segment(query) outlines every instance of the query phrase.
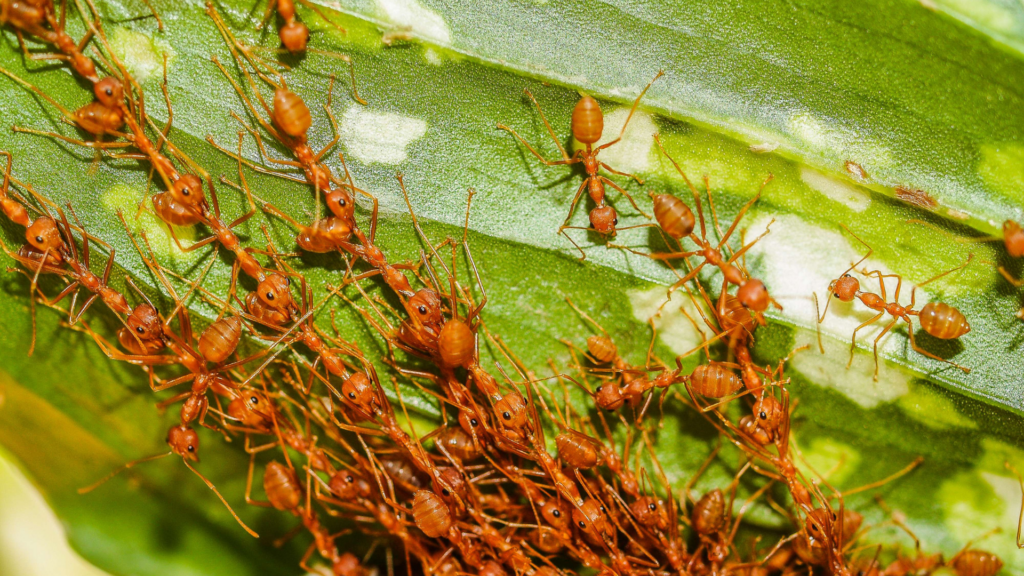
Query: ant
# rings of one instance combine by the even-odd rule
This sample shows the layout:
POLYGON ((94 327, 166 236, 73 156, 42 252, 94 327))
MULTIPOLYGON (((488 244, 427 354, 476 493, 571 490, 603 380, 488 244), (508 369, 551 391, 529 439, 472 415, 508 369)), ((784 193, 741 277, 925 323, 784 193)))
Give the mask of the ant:
POLYGON ((607 143, 593 147, 601 138, 604 125, 604 118, 599 104, 592 96, 584 95, 573 109, 571 124, 574 139, 584 145, 585 149, 578 149, 571 158, 562 145, 533 94, 527 89, 523 91, 535 105, 549 134, 556 144, 562 156, 561 160, 547 160, 511 127, 498 123, 496 127, 509 132, 546 166, 584 164, 586 176, 574 195, 567 217, 559 229, 559 233, 565 235, 581 253, 581 260, 587 258, 582 249, 565 233, 565 229, 575 229, 568 224, 585 189, 597 206, 589 214, 591 229, 603 235, 614 237, 618 221, 616 211, 605 203, 605 184, 609 185, 627 198, 634 208, 648 218, 625 189, 599 173, 602 168, 610 173, 631 178, 643 185, 643 180, 633 174, 617 171, 598 159, 598 154, 621 140, 630 121, 644 95, 654 82, 663 75, 663 71, 659 71, 646 87, 642 90, 634 102, 618 136, 607 143))
MULTIPOLYGON (((941 302, 930 302, 919 310, 914 310, 916 288, 926 285, 951 273, 965 268, 973 258, 973 254, 962 264, 912 287, 910 306, 903 306, 898 302, 902 284, 902 276, 895 274, 884 274, 878 270, 864 272, 866 277, 877 276, 880 288, 880 295, 860 290, 860 281, 849 273, 873 254, 873 249, 843 224, 843 228, 867 248, 868 252, 829 285, 828 293, 843 302, 851 302, 856 298, 878 314, 858 326, 853 332, 848 369, 852 363, 856 344, 856 335, 859 330, 876 322, 888 313, 893 318, 875 339, 873 348, 875 363, 874 379, 878 380, 878 341, 902 319, 909 325, 909 338, 912 349, 923 355, 952 365, 969 374, 970 369, 926 351, 916 345, 912 316, 918 316, 921 328, 931 336, 945 340, 956 339, 970 332, 971 328, 966 318, 957 308, 941 302), (891 303, 887 298, 884 278, 897 278, 897 286, 891 303)), ((826 315, 830 298, 818 321, 819 325, 826 315)))
MULTIPOLYGON (((299 54, 306 51, 310 32, 308 27, 295 17, 295 0, 268 0, 264 16, 257 28, 262 28, 272 17, 275 10, 285 23, 280 28, 278 33, 282 44, 290 54, 299 54)), ((347 33, 345 29, 330 20, 318 7, 308 0, 297 0, 304 6, 317 14, 322 19, 343 34, 347 33)))

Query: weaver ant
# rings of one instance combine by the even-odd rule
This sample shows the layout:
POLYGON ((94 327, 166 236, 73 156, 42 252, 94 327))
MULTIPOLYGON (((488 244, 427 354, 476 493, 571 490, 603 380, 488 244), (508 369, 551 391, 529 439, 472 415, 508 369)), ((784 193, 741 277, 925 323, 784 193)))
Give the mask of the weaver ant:
POLYGON ((583 260, 586 256, 582 249, 565 233, 565 229, 575 229, 568 224, 585 189, 597 206, 590 211, 590 221, 592 228, 586 228, 607 236, 615 236, 618 221, 615 209, 605 203, 605 184, 609 185, 626 197, 637 211, 649 218, 625 189, 599 173, 602 168, 610 173, 631 178, 642 184, 643 180, 633 174, 617 171, 598 159, 598 153, 620 141, 643 96, 655 81, 664 74, 660 70, 651 81, 640 93, 634 102, 618 136, 607 143, 594 147, 601 137, 604 125, 604 118, 598 102, 590 95, 584 95, 573 109, 571 125, 574 139, 585 146, 570 157, 562 145, 533 94, 526 88, 525 93, 535 105, 549 134, 561 153, 562 160, 547 160, 541 154, 513 129, 499 122, 496 127, 509 132, 546 166, 584 164, 586 176, 573 197, 568 215, 559 229, 559 233, 565 235, 581 253, 583 260))

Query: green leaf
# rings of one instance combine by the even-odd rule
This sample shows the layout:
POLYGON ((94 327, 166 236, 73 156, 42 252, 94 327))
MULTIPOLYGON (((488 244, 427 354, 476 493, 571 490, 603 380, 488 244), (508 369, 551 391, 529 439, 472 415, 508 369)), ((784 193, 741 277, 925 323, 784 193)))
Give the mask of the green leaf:
MULTIPOLYGON (((1020 297, 995 271, 994 261, 1021 273, 998 244, 954 242, 996 232, 1005 219, 1022 219, 1023 189, 1020 27, 983 14, 1013 9, 997 2, 937 3, 975 29, 911 1, 733 3, 607 2, 342 3, 343 36, 300 5, 300 16, 314 28, 313 47, 351 55, 365 108, 347 96, 347 69, 340 60, 313 54, 289 62, 288 85, 307 100, 314 117, 312 145, 317 151, 331 139, 325 95, 332 74, 338 77, 332 105, 342 127, 340 144, 357 183, 377 196, 381 204, 380 243, 392 261, 415 260, 421 249, 393 175, 404 171, 414 207, 431 242, 462 235, 467 188, 475 188, 468 237, 489 299, 483 318, 537 372, 546 375, 548 358, 564 369, 571 359, 560 338, 581 344, 592 330, 563 301, 568 296, 608 329, 630 361, 642 365, 652 333, 646 323, 677 276, 654 261, 603 246, 600 237, 568 231, 586 250, 586 263, 558 231, 582 177, 575 169, 544 167, 496 123, 512 126, 549 159, 559 154, 523 89, 534 93, 563 145, 569 145, 569 116, 581 90, 603 100, 609 134, 616 133, 632 100, 660 68, 667 72, 650 89, 622 142, 602 153, 602 160, 647 179, 643 187, 616 178, 649 213, 647 191, 671 192, 690 202, 688 188, 652 143, 655 131, 693 181, 708 174, 720 220, 726 225, 771 173, 774 178, 742 223, 748 240, 772 226, 746 259, 784 307, 757 336, 759 363, 774 362, 807 342, 788 367, 797 409, 796 440, 810 465, 843 490, 874 482, 924 455, 923 467, 879 490, 890 507, 903 511, 927 549, 950 553, 998 523, 1005 531, 984 543, 1018 573, 1011 532, 1020 493, 1002 462, 1020 463, 1022 392, 1020 297), (871 335, 861 335, 853 369, 845 370, 850 333, 867 316, 861 306, 832 305, 822 328, 826 355, 817 352, 812 291, 825 299, 829 282, 867 251, 838 225, 844 224, 875 250, 867 265, 903 275, 907 289, 976 255, 968 267, 925 287, 928 296, 955 304, 968 316, 973 330, 952 347, 921 336, 921 346, 973 369, 969 375, 910 350, 905 325, 883 342, 879 381, 872 380, 871 335), (900 200, 901 196, 935 203, 927 210, 900 200), (866 179, 847 171, 847 160, 864 168, 866 179), (907 221, 924 219, 941 230, 907 221)), ((106 359, 85 335, 58 327, 57 314, 40 309, 38 352, 29 359, 28 280, 8 274, 2 319, 0 441, 26 467, 67 526, 73 545, 99 566, 117 574, 285 573, 308 544, 302 538, 279 550, 268 545, 296 522, 243 505, 247 457, 204 431, 202 470, 262 538, 257 543, 244 534, 205 486, 172 458, 147 464, 85 496, 75 493, 124 461, 160 452, 174 413, 157 415, 142 373, 106 359)), ((146 90, 148 113, 160 123, 168 118, 159 93, 161 55, 166 54, 175 125, 170 138, 212 174, 238 180, 235 162, 205 142, 206 135, 233 149, 240 128, 228 112, 252 119, 209 56, 231 63, 230 55, 199 1, 160 7, 169 28, 161 35, 133 3, 102 2, 105 29, 146 90)), ((148 165, 129 160, 92 161, 91 151, 49 139, 1 131, 0 147, 15 154, 14 174, 57 202, 71 201, 89 230, 115 247, 118 269, 151 288, 156 286, 114 214, 123 209, 133 228, 148 231, 161 262, 194 276, 210 256, 207 249, 181 255, 151 214, 131 219, 147 188, 148 165)), ((680 488, 699 466, 715 443, 714 429, 670 399, 658 441, 660 460, 680 488)), ((10 30, 0 63, 73 110, 91 97, 64 69, 23 60, 10 30)), ((0 122, 76 135, 46 102, 2 78, 0 122)), ((308 187, 246 171, 254 192, 304 223, 314 215, 314 199, 308 187)), ((675 304, 657 322, 656 354, 668 361, 701 341, 675 304)), ((274 32, 253 30, 257 15, 248 1, 227 0, 218 6, 242 40, 275 48, 274 32)), ((246 246, 263 247, 265 223, 278 249, 291 250, 294 232, 281 220, 259 214, 238 229, 246 246)), ((385 347, 353 309, 334 300, 340 330, 373 357, 385 347)), ((315 289, 342 280, 345 264, 335 255, 300 258, 297 265, 315 289)), ((224 296, 230 282, 231 258, 219 256, 203 287, 224 296)), ((645 251, 661 249, 649 228, 622 231, 614 241, 645 251)), ((406 386, 402 396, 423 420, 437 418, 437 401, 406 386)), ((875 524, 887 518, 871 491, 846 500, 875 524)), ((242 195, 222 185, 219 200, 227 221, 247 210, 242 195)), ((617 194, 609 191, 623 227, 648 222, 617 194)), ((764 507, 748 517, 752 523, 780 531, 785 521, 764 507)), ((98 305, 85 317, 109 336, 117 322, 98 305)), ((732 474, 724 462, 700 479, 698 490, 720 484, 732 474)), ((910 541, 895 530, 877 529, 870 536, 880 542, 910 541)), ((4 242, 17 247, 22 234, 5 223, 4 242)), ((584 227, 589 206, 581 203, 571 222, 584 227)), ((258 163, 258 151, 248 137, 243 155, 258 163)), ((716 291, 721 279, 712 273, 701 280, 716 291)), ((194 303, 195 313, 210 316, 210 308, 194 303)), ((208 231, 184 231, 197 240, 208 231)))

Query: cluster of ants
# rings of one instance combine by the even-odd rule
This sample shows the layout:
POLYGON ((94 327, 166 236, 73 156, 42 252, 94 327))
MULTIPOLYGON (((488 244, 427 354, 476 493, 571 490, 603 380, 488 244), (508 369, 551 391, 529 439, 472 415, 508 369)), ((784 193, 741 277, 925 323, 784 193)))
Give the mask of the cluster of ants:
MULTIPOLYGON (((409 573, 555 576, 584 568, 606 575, 719 574, 767 575, 824 572, 835 576, 927 574, 946 566, 960 576, 992 576, 1003 567, 998 556, 968 546, 949 559, 916 551, 883 564, 877 551, 857 544, 869 528, 824 479, 806 477, 789 442, 792 410, 783 364, 764 368, 751 357, 753 333, 774 300, 741 260, 758 238, 734 251, 728 241, 759 194, 747 203, 717 242, 709 240, 699 193, 672 159, 691 191, 696 211, 672 194, 652 194, 656 226, 677 249, 644 255, 688 267, 669 291, 684 288, 712 334, 697 350, 708 358, 686 374, 680 355, 673 367, 628 364, 609 335, 580 308, 568 303, 601 333, 587 338, 584 351, 568 340, 573 369, 540 379, 481 318, 487 299, 466 237, 433 245, 418 224, 401 174, 397 179, 426 252, 416 263, 391 263, 376 244, 377 200, 356 186, 346 166, 340 178, 323 161, 339 139, 329 97, 326 110, 336 137, 318 153, 307 144, 312 114, 302 98, 288 88, 281 67, 235 38, 211 2, 206 9, 232 54, 241 81, 214 57, 258 128, 235 116, 243 128, 236 151, 209 142, 238 162, 238 182, 219 180, 244 194, 250 210, 229 223, 223 220, 213 178, 169 139, 171 120, 161 127, 146 115, 142 88, 109 45, 95 5, 75 2, 89 33, 77 43, 65 31, 65 7, 58 14, 51 0, 0 0, 0 21, 15 31, 29 58, 64 61, 94 88, 95 100, 73 112, 10 71, 0 71, 45 99, 92 141, 15 126, 16 131, 42 135, 147 164, 165 186, 142 206, 158 216, 183 252, 218 244, 233 255, 230 290, 221 297, 202 286, 213 257, 196 279, 185 278, 159 262, 144 231, 135 233, 123 213, 118 216, 161 293, 175 305, 161 310, 128 278, 138 297, 130 298, 110 285, 115 250, 88 232, 69 204, 61 207, 15 176, 8 152, 0 206, 9 221, 24 229, 25 245, 3 248, 29 280, 34 327, 36 301, 63 311, 68 326, 88 335, 109 358, 142 367, 154 392, 191 386, 157 404, 162 410, 181 402, 179 421, 168 430, 169 452, 131 462, 81 492, 90 492, 118 472, 155 458, 176 455, 214 491, 244 529, 254 536, 211 482, 198 472, 200 426, 229 438, 242 436, 250 459, 245 502, 290 513, 314 539, 300 565, 311 572, 356 576, 372 573, 368 561, 345 549, 344 536, 357 529, 389 543, 388 570, 394 570, 392 548, 399 548, 409 573), (694 497, 692 477, 678 499, 653 447, 656 430, 643 419, 655 401, 677 401, 702 415, 743 457, 730 484, 694 497), (348 272, 317 301, 312 287, 270 240, 264 250, 243 245, 233 229, 261 210, 294 226, 300 251, 341 254, 348 272), (314 316, 332 299, 357 309, 386 345, 395 393, 389 398, 373 361, 354 344, 317 326, 314 316), (307 226, 253 194, 245 178, 245 168, 310 185, 317 199, 317 217, 307 226), (744 551, 736 540, 743 515, 774 486, 782 486, 786 504, 773 504, 792 521, 792 532, 767 546, 744 551), (439 402, 443 423, 423 438, 412 429, 397 377, 409 380, 439 402), (119 320, 116 345, 92 329, 82 316, 98 298, 119 320), (198 297, 218 313, 197 336, 188 307, 198 297), (712 299, 696 279, 705 266, 722 272, 720 296, 712 299), (173 228, 194 225, 210 229, 210 237, 183 247, 173 228), (768 479, 741 503, 736 502, 741 477, 756 474, 768 479), (248 132, 264 158, 287 172, 244 158, 241 147, 248 132), (459 283, 456 265, 461 248, 478 289, 459 283), (101 276, 91 271, 90 248, 107 248, 107 263, 101 276), (358 196, 373 202, 367 231, 355 218, 358 196), (506 359, 489 368, 479 352, 483 338, 506 359), (45 274, 67 283, 56 296, 47 296, 38 282, 45 274), (267 135, 293 154, 293 159, 274 159, 263 143, 267 135), (362 285, 378 275, 389 297, 370 297, 362 285), (569 397, 580 388, 595 408, 577 412, 569 397), (243 337, 270 345, 239 359, 243 337), (264 501, 252 495, 259 453, 264 501), (41 54, 27 49, 25 36, 55 51, 41 54), (728 361, 711 360, 711 345, 723 348, 728 361), (301 346, 306 351, 283 359, 282 352, 301 346), (627 436, 622 450, 616 449, 616 433, 627 436), (440 255, 443 248, 451 251, 450 267, 440 255), (629 449, 638 437, 642 456, 629 449), (554 432, 554 455, 545 435, 554 432), (320 216, 321 196, 330 215, 320 216), (93 37, 100 45, 85 54, 93 37)), ((509 127, 501 125, 547 165, 584 164, 586 175, 560 232, 564 232, 585 189, 596 206, 589 214, 593 231, 614 236, 618 216, 605 201, 605 185, 633 198, 600 171, 638 179, 597 160, 604 127, 599 103, 585 95, 572 113, 572 134, 583 147, 570 157, 545 119, 563 159, 548 161, 509 127)), ((890 301, 880 271, 881 294, 866 292, 851 273, 859 262, 833 280, 828 293, 841 301, 859 300, 878 314, 860 327, 891 315, 882 334, 916 315, 923 330, 938 338, 957 339, 971 328, 961 312, 945 303, 930 303, 918 310, 899 304, 900 281, 890 301)), ((278 12, 282 45, 293 54, 306 51, 309 33, 290 0, 270 1, 265 21, 278 12)), ((1024 254, 1024 232, 1010 221, 1004 228, 1006 249, 1016 258, 1024 254)), ((886 479, 844 494, 875 488, 912 470, 920 459, 886 479)), ((894 514, 892 524, 908 529, 894 514)))

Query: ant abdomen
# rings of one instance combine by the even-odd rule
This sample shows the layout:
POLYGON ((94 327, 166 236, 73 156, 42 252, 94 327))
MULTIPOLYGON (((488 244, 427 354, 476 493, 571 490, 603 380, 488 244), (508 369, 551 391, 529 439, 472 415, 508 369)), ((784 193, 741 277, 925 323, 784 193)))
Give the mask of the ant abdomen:
POLYGON ((617 348, 612 339, 606 336, 598 336, 594 335, 587 338, 587 347, 590 354, 596 362, 603 364, 607 364, 612 362, 618 357, 617 348))
POLYGON ((600 140, 603 130, 603 115, 599 103, 592 97, 586 94, 575 106, 572 113, 571 125, 574 138, 582 144, 593 144, 600 140))
POLYGON ((691 520, 694 530, 700 535, 710 535, 721 531, 725 524, 725 501, 723 493, 719 488, 707 493, 696 502, 691 513, 691 520))
POLYGON ((651 194, 655 217, 661 229, 671 237, 677 240, 690 235, 693 231, 696 222, 695 217, 691 210, 683 201, 671 194, 651 194))
POLYGON ((598 462, 598 454, 592 443, 583 435, 571 431, 557 435, 555 441, 559 456, 572 468, 583 469, 593 468, 598 462))
POLYGON ((1019 223, 1012 220, 1007 220, 1003 225, 1004 242, 1007 252, 1011 257, 1018 258, 1024 256, 1024 231, 1019 223))
POLYGON ((738 375, 720 364, 710 364, 697 366, 691 376, 691 381, 694 391, 706 397, 720 398, 734 393, 743 387, 743 381, 738 375))
POLYGON ((451 514, 447 506, 439 496, 427 490, 420 490, 415 493, 412 510, 416 526, 427 536, 431 538, 438 538, 447 534, 452 525, 452 519, 451 514))
POLYGON ((957 576, 993 576, 999 572, 1003 567, 1003 563, 999 557, 991 553, 979 550, 967 550, 958 555, 951 563, 952 567, 956 572, 957 576))
POLYGON ((272 461, 267 464, 263 480, 263 487, 268 499, 275 509, 288 511, 295 510, 301 502, 303 497, 302 487, 293 471, 284 465, 276 461, 272 461))
POLYGON ((286 88, 278 88, 275 92, 273 103, 273 109, 274 121, 284 132, 293 137, 301 137, 306 134, 312 123, 311 117, 308 107, 298 95, 286 88))
POLYGON ((211 324, 200 336, 198 344, 198 350, 205 360, 214 363, 220 363, 227 359, 236 349, 241 337, 241 320, 235 316, 231 316, 219 320, 211 324))
POLYGON ((942 302, 926 304, 919 313, 920 322, 923 329, 932 336, 941 339, 955 339, 970 332, 971 328, 965 316, 956 308, 942 302))
POLYGON ((475 355, 475 335, 466 323, 459 319, 455 318, 445 323, 438 336, 438 351, 443 362, 448 366, 454 367, 465 366, 473 362, 475 355))

